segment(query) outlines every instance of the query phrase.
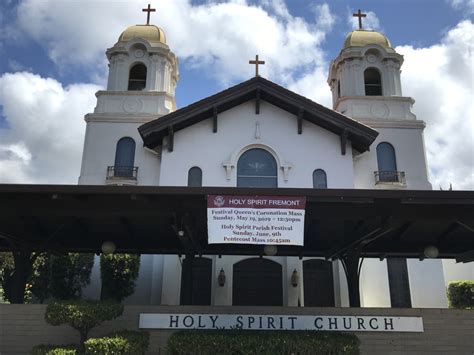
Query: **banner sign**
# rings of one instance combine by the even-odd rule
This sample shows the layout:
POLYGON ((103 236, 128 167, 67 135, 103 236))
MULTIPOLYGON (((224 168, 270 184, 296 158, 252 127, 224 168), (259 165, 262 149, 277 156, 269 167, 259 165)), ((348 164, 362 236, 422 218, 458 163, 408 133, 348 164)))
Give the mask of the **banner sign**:
POLYGON ((290 245, 304 245, 304 222, 306 201, 305 197, 265 196, 238 196, 208 195, 207 201, 208 239, 208 244, 225 244, 229 243, 238 244, 290 245))
POLYGON ((140 314, 139 323, 139 328, 152 329, 234 329, 257 330, 310 330, 333 331, 396 332, 424 332, 423 319, 418 317, 374 316, 344 316, 322 315, 265 315, 243 314, 140 314))

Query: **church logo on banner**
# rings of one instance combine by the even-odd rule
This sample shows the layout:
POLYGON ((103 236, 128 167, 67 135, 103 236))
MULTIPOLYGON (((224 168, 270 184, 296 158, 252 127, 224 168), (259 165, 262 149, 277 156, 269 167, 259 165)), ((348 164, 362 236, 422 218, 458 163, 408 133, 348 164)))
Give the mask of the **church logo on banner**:
POLYGON ((304 224, 306 201, 305 197, 269 196, 234 196, 208 195, 207 202, 208 240, 208 244, 251 244, 274 245, 304 245, 304 224))

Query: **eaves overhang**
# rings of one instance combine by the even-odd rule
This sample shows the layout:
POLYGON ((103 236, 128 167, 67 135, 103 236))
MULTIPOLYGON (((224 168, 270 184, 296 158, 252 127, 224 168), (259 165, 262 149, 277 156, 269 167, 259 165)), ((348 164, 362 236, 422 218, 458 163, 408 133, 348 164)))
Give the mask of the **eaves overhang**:
POLYGON ((162 144, 164 138, 170 134, 191 126, 203 120, 208 119, 250 100, 263 100, 288 112, 295 115, 295 123, 299 119, 303 119, 319 126, 339 136, 343 136, 352 143, 352 147, 360 152, 367 151, 372 143, 378 135, 377 131, 349 117, 328 108, 261 77, 256 77, 244 82, 152 121, 142 125, 138 129, 146 147, 152 149, 162 144))

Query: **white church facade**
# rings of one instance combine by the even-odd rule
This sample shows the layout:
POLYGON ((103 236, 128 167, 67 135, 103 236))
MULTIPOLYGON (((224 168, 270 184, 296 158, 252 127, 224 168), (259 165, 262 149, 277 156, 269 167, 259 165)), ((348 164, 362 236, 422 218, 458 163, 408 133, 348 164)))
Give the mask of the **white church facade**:
MULTIPOLYGON (((86 115, 86 132, 79 185, 117 185, 345 189, 397 189, 430 190, 423 134, 425 123, 412 113, 413 98, 403 96, 400 76, 403 57, 396 52, 383 34, 360 29, 349 33, 339 55, 331 62, 328 79, 333 99, 333 109, 326 108, 258 76, 184 108, 176 109, 175 89, 179 79, 178 60, 167 44, 164 31, 154 25, 137 25, 126 28, 115 45, 107 50, 109 73, 107 88, 97 93, 97 105, 94 112, 86 115)), ((349 306, 346 276, 340 262, 311 258, 285 257, 277 254, 260 257, 238 256, 203 256, 192 261, 192 279, 182 278, 185 258, 177 255, 143 255, 135 294, 129 297, 128 303, 175 305, 182 304, 308 306, 349 306), (185 286, 193 288, 195 299, 185 299, 182 290, 185 286), (295 270, 301 281, 295 286, 291 283, 295 270), (227 276, 223 285, 218 279, 223 272, 227 276)), ((445 283, 453 278, 474 278, 473 266, 459 266, 439 259, 365 259, 360 278, 361 307, 447 307, 445 283)), ((100 294, 99 265, 96 261, 91 285, 85 290, 87 296, 96 297, 100 294)))

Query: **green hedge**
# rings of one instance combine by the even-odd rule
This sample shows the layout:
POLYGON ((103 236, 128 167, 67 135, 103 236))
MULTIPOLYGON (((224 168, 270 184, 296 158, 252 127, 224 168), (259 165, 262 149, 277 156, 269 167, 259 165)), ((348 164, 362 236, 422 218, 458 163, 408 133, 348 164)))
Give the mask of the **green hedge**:
POLYGON ((186 330, 173 333, 168 341, 168 349, 171 354, 210 354, 214 353, 237 354, 292 354, 296 353, 303 354, 352 354, 359 354, 359 339, 353 334, 310 331, 260 331, 228 330, 202 331, 186 330))
POLYGON ((448 288, 447 292, 449 303, 449 308, 470 309, 474 309, 474 280, 465 280, 463 281, 453 281, 448 284, 448 288))
POLYGON ((82 344, 87 338, 89 331, 94 327, 107 320, 111 320, 121 315, 123 311, 123 305, 115 302, 106 301, 84 300, 77 300, 73 301, 65 301, 52 303, 47 306, 45 316, 46 321, 50 324, 55 326, 64 324, 68 324, 80 333, 80 343, 82 344))
POLYGON ((149 333, 145 332, 131 331, 124 330, 119 332, 113 333, 107 336, 99 338, 90 338, 84 343, 85 347, 85 355, 106 355, 110 354, 119 355, 137 355, 144 354, 149 345, 149 333))
POLYGON ((63 345, 53 345, 47 344, 49 345, 38 345, 33 347, 31 353, 33 355, 74 355, 79 354, 78 349, 78 345, 73 344, 63 345))

